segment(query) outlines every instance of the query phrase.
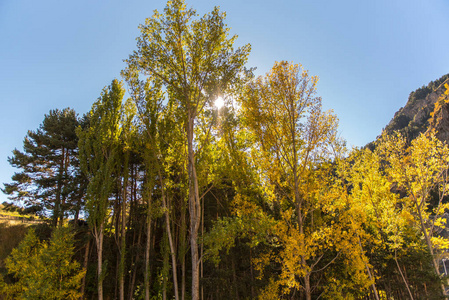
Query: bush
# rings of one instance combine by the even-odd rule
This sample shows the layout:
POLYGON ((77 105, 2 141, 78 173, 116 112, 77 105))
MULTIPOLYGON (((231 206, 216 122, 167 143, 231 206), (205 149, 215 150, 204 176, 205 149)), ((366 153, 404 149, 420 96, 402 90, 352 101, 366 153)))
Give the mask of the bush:
POLYGON ((0 279, 0 291, 12 299, 77 299, 81 296, 79 290, 85 271, 81 269, 78 263, 72 259, 74 252, 74 248, 73 235, 68 228, 58 228, 53 233, 49 242, 45 241, 41 242, 33 229, 30 229, 23 240, 19 245, 6 260, 6 266, 8 273, 13 275, 15 282, 8 284, 0 279))

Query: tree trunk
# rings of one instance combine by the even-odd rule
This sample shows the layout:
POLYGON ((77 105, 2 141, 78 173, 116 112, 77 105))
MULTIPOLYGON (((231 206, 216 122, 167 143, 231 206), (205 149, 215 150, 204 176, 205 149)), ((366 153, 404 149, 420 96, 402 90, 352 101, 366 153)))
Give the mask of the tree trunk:
POLYGON ((83 270, 85 270, 86 272, 83 277, 81 287, 81 299, 85 298, 84 297, 86 282, 86 275, 87 271, 89 256, 90 244, 90 240, 89 238, 85 247, 85 251, 83 265, 83 270))
POLYGON ((68 149, 62 148, 62 158, 61 169, 62 167, 61 175, 59 179, 60 181, 59 186, 60 184, 60 191, 61 197, 59 211, 59 227, 63 226, 64 215, 66 202, 66 194, 61 191, 63 191, 63 187, 67 184, 64 179, 65 178, 67 177, 67 168, 70 162, 66 161, 69 158, 68 149))
POLYGON ((126 155, 124 167, 124 175, 122 191, 123 190, 122 196, 121 223, 121 236, 120 255, 119 278, 119 292, 120 290, 119 299, 121 300, 125 300, 125 268, 126 260, 125 262, 126 256, 126 204, 127 198, 128 176, 129 158, 129 154, 124 154, 126 155))
MULTIPOLYGON (((306 300, 310 300, 312 299, 311 294, 310 276, 310 272, 306 272, 308 273, 303 277, 304 281, 304 287, 306 298, 306 300)), ((304 257, 305 256, 301 256, 301 259, 303 266, 306 266, 306 261, 304 257)))
MULTIPOLYGON (((136 254, 135 261, 130 265, 134 265, 134 267, 132 272, 131 281, 129 287, 128 293, 129 297, 129 300, 133 300, 134 287, 135 285, 137 269, 138 269, 138 265, 135 263, 139 261, 140 257, 140 251, 137 251, 137 256, 136 254)), ((139 231, 138 235, 137 244, 138 245, 140 246, 142 234, 142 227, 139 227, 139 231)))
POLYGON ((199 300, 199 261, 198 238, 199 227, 201 214, 197 175, 196 172, 195 159, 193 145, 194 115, 193 111, 189 111, 189 122, 187 131, 188 141, 188 147, 189 191, 189 201, 190 223, 190 239, 191 247, 192 269, 192 300, 199 300))
POLYGON ((99 229, 98 230, 95 235, 97 246, 97 258, 98 262, 97 267, 97 276, 98 276, 97 280, 98 290, 97 288, 98 294, 98 300, 103 300, 103 284, 102 259, 103 245, 104 227, 104 223, 102 222, 99 229))
POLYGON ((61 203, 61 193, 62 177, 64 158, 63 160, 64 155, 64 151, 62 148, 62 156, 61 161, 59 167, 57 178, 57 185, 56 190, 54 207, 53 218, 53 225, 55 228, 60 224, 58 221, 60 217, 61 203))
MULTIPOLYGON (((168 239, 169 242, 170 254, 172 262, 173 284, 175 299, 175 300, 179 300, 178 289, 177 269, 176 258, 176 250, 173 242, 170 224, 169 212, 169 208, 167 206, 167 199, 166 201, 164 190, 162 193, 163 203, 165 210, 165 220, 168 239)), ((164 188, 162 185, 162 189, 164 188)))
MULTIPOLYGON (((413 197, 416 206, 420 223, 421 230, 424 236, 431 256, 434 269, 437 276, 440 277, 440 275, 438 263, 435 258, 431 238, 427 232, 427 229, 424 222, 422 214, 421 208, 417 200, 416 196, 413 197)), ((442 294, 446 296, 445 286, 444 283, 441 283, 442 294)))
POLYGON ((150 258, 151 236, 151 207, 152 197, 151 190, 148 194, 147 209, 147 236, 145 254, 145 275, 144 280, 145 296, 145 300, 150 300, 150 258))
POLYGON ((187 229, 186 228, 186 213, 185 209, 186 209, 184 201, 181 196, 181 218, 180 239, 180 245, 179 256, 181 260, 181 277, 182 275, 181 284, 181 300, 185 300, 186 277, 186 262, 185 264, 186 256, 186 247, 187 249, 186 233, 187 229))
POLYGON ((414 300, 414 298, 410 290, 409 286, 405 277, 400 267, 399 263, 397 259, 397 252, 395 248, 395 254, 394 259, 395 261, 401 276, 404 283, 406 287, 409 294, 411 300, 414 300))
MULTIPOLYGON (((371 286, 373 290, 374 295, 376 300, 379 300, 379 296, 375 283, 374 279, 369 268, 368 264, 365 261, 365 266, 369 277, 373 282, 371 286)), ((358 232, 357 235, 359 245, 361 252, 362 254, 363 252, 363 250, 359 235, 358 236, 358 232)))

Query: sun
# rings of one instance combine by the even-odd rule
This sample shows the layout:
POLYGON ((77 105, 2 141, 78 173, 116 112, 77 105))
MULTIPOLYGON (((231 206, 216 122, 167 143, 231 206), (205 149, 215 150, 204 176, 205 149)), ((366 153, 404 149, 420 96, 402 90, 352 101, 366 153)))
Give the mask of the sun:
POLYGON ((214 104, 217 109, 221 109, 224 105, 224 99, 221 97, 217 97, 217 98, 214 103, 214 104))

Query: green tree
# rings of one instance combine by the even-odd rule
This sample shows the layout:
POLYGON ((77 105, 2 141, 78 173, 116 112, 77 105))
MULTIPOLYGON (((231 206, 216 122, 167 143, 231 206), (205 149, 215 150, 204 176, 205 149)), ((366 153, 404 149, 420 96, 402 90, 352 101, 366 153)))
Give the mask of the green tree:
POLYGON ((115 182, 114 176, 116 176, 117 166, 119 158, 122 110, 122 103, 125 92, 120 82, 114 79, 109 87, 103 89, 101 96, 93 105, 89 115, 89 126, 83 130, 80 128, 78 132, 79 137, 80 159, 81 164, 88 177, 89 181, 87 192, 87 201, 86 205, 88 216, 88 221, 91 226, 92 232, 96 242, 98 266, 97 264, 98 288, 98 295, 99 299, 103 299, 103 281, 105 274, 103 267, 103 243, 105 226, 108 220, 109 215, 110 199, 115 182))
POLYGON ((55 109, 45 116, 44 120, 37 131, 29 131, 24 140, 24 152, 14 149, 13 156, 8 159, 11 165, 22 170, 12 176, 13 183, 5 185, 3 192, 9 195, 11 200, 22 201, 28 206, 36 206, 45 211, 51 211, 54 226, 61 225, 70 210, 77 216, 82 205, 83 195, 83 178, 79 167, 76 129, 79 123, 76 113, 73 109, 67 108, 62 110, 55 109))
POLYGON ((130 158, 137 134, 136 130, 135 121, 136 108, 131 99, 128 99, 123 106, 122 129, 120 139, 122 147, 121 148, 121 158, 122 164, 117 165, 120 176, 122 181, 120 185, 121 191, 121 209, 119 210, 121 214, 120 235, 120 240, 119 251, 120 255, 119 272, 119 280, 120 300, 124 300, 125 286, 125 282, 126 250, 126 235, 127 213, 127 204, 129 191, 130 163, 130 158))
POLYGON ((8 273, 13 275, 16 281, 15 283, 8 285, 3 283, 2 292, 12 299, 78 299, 82 296, 79 291, 85 271, 81 269, 79 263, 73 260, 74 250, 74 237, 69 228, 65 227, 60 227, 55 229, 49 242, 40 242, 33 229, 30 229, 24 239, 17 248, 13 250, 11 254, 6 261, 6 266, 8 273))
POLYGON ((225 15, 216 8, 210 13, 199 18, 193 9, 187 9, 184 1, 180 0, 168 1, 163 15, 155 11, 152 18, 147 19, 145 25, 140 26, 141 33, 137 45, 138 49, 127 60, 128 66, 132 66, 145 75, 149 75, 161 81, 168 94, 168 101, 172 102, 182 117, 182 125, 185 131, 185 139, 187 146, 187 153, 189 185, 190 242, 192 262, 192 299, 199 299, 199 268, 200 262, 198 240, 198 236, 201 220, 201 208, 200 191, 202 187, 198 184, 197 164, 196 160, 202 149, 195 137, 195 129, 198 119, 203 113, 205 108, 218 93, 225 93, 227 88, 238 79, 238 75, 243 69, 249 50, 249 45, 234 51, 233 44, 236 37, 228 37, 228 29, 224 23, 225 15))

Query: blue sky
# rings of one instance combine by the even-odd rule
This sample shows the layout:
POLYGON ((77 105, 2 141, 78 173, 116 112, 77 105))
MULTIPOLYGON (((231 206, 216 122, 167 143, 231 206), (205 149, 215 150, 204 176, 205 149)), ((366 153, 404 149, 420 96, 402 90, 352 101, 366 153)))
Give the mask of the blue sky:
MULTIPOLYGON (((220 1, 193 0, 186 3, 203 15, 217 5, 227 12, 227 23, 233 34, 239 35, 237 45, 249 43, 253 46, 248 65, 257 68, 256 75, 266 74, 275 61, 284 60, 300 63, 314 75, 319 75, 318 94, 322 97, 325 108, 334 110, 340 120, 340 134, 350 145, 361 146, 375 139, 400 107, 404 106, 411 91, 449 72, 449 2, 445 0, 431 0, 323 1, 281 0, 277 1, 233 0, 220 1)), ((14 148, 21 149, 23 140, 28 130, 36 130, 50 109, 72 107, 81 115, 87 112, 104 87, 117 77, 124 66, 122 61, 136 48, 135 38, 139 35, 138 26, 157 9, 161 12, 167 2, 158 0, 108 0, 85 0, 71 1, 49 0, 0 0, 0 139, 0 185, 9 181, 15 170, 6 161, 14 148)), ((1 193, 0 203, 7 199, 1 193)))

